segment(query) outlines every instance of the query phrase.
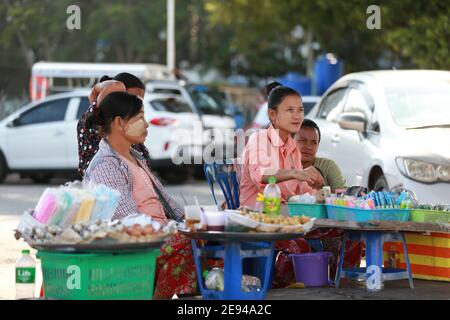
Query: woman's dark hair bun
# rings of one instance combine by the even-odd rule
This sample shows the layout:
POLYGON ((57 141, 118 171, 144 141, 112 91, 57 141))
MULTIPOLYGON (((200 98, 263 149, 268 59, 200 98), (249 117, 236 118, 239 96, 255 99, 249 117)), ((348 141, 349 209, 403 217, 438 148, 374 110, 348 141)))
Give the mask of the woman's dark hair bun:
POLYGON ((271 92, 276 88, 282 86, 282 84, 278 82, 274 81, 275 82, 272 82, 267 85, 266 84, 265 90, 266 88, 266 96, 269 97, 271 92))
POLYGON ((108 80, 112 80, 114 79, 106 75, 105 75, 103 76, 102 76, 100 80, 99 81, 99 82, 103 82, 108 80))
POLYGON ((284 86, 280 83, 275 81, 273 82, 272 82, 266 86, 266 90, 268 102, 268 108, 276 110, 277 109, 279 104, 284 100, 284 98, 291 95, 295 95, 301 97, 299 93, 293 89, 289 87, 284 86))

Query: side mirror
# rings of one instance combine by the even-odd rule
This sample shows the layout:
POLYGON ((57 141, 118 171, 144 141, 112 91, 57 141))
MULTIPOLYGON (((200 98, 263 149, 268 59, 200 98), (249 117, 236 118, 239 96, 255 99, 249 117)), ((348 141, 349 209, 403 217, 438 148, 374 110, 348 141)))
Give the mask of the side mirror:
POLYGON ((21 118, 15 118, 15 119, 9 122, 6 126, 10 128, 19 126, 20 125, 20 121, 19 119, 21 118))
POLYGON ((365 116, 362 112, 348 112, 346 113, 342 113, 338 118, 338 122, 339 126, 343 129, 350 130, 355 130, 363 134, 366 130, 367 120, 365 116))

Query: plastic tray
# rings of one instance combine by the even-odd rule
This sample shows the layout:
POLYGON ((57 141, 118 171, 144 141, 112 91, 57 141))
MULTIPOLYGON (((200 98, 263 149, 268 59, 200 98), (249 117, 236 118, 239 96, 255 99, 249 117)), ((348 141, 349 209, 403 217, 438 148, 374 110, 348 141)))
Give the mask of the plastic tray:
POLYGON ((434 210, 414 209, 411 212, 411 221, 416 222, 431 222, 450 223, 450 212, 438 211, 434 210))
POLYGON ((410 217, 411 209, 362 209, 331 205, 326 205, 328 218, 334 220, 363 222, 374 221, 408 221, 410 217))
POLYGON ((300 216, 304 215, 306 216, 313 217, 321 219, 326 219, 327 217, 327 211, 325 205, 321 204, 315 204, 293 203, 288 203, 288 208, 290 217, 291 216, 300 216))

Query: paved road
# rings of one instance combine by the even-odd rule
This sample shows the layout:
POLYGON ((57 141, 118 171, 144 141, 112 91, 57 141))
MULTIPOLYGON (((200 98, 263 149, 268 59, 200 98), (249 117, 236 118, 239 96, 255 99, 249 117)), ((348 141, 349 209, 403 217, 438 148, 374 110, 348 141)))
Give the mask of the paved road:
MULTIPOLYGON (((49 185, 39 185, 33 184, 29 179, 20 179, 16 176, 12 175, 2 184, 0 184, 0 299, 14 299, 15 295, 14 273, 15 267, 15 261, 20 255, 21 250, 30 247, 22 240, 16 241, 13 235, 13 230, 18 224, 22 213, 27 209, 34 208, 45 188, 50 187, 57 187, 66 182, 61 179, 55 179, 51 181, 49 185)), ((214 203, 211 196, 211 192, 206 182, 198 181, 190 181, 183 185, 168 185, 167 188, 168 193, 175 198, 178 203, 183 204, 182 194, 190 204, 195 204, 195 196, 202 205, 213 205, 214 203)), ((36 284, 40 284, 42 280, 41 272, 37 272, 36 284)), ((37 262, 37 270, 40 270, 39 259, 37 262)), ((32 255, 36 254, 36 250, 31 250, 32 255)), ((216 194, 221 194, 220 190, 216 190, 216 194)))

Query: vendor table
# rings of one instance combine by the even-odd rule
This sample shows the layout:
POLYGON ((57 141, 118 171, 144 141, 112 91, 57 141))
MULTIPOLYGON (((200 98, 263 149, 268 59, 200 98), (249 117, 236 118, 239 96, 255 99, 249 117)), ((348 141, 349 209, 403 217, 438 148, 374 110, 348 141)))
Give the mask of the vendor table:
POLYGON ((373 221, 365 222, 345 221, 341 221, 329 219, 317 219, 314 224, 314 229, 321 228, 334 228, 346 230, 365 231, 377 231, 418 232, 420 233, 429 232, 450 233, 450 224, 444 223, 409 222, 405 221, 373 221))
POLYGON ((409 279, 410 288, 413 288, 412 276, 404 232, 430 233, 428 232, 450 233, 450 224, 442 223, 427 223, 396 221, 372 221, 366 222, 344 221, 339 221, 328 219, 317 219, 313 228, 336 228, 344 230, 343 240, 341 246, 338 268, 335 282, 337 287, 339 287, 341 277, 354 277, 360 279, 366 279, 367 288, 374 291, 382 289, 383 280, 409 279), (366 245, 366 256, 367 268, 358 268, 343 270, 343 262, 345 243, 346 240, 355 240, 364 241, 366 245), (383 268, 383 242, 398 240, 402 241, 407 270, 388 268, 383 268))
POLYGON ((304 235, 301 233, 261 233, 231 232, 191 232, 184 230, 179 231, 192 239, 193 252, 195 261, 197 277, 201 293, 204 299, 239 300, 245 300, 250 299, 261 300, 265 298, 267 291, 270 287, 271 277, 274 259, 274 241, 283 240, 295 239, 304 235), (208 258, 222 258, 224 261, 224 291, 220 291, 208 290, 204 284, 200 258, 204 252, 208 258), (241 289, 241 281, 243 273, 243 259, 256 258, 258 261, 257 268, 262 276, 262 287, 259 291, 243 292, 241 289), (197 245, 197 240, 217 241, 221 245, 215 245, 201 246, 197 245))

